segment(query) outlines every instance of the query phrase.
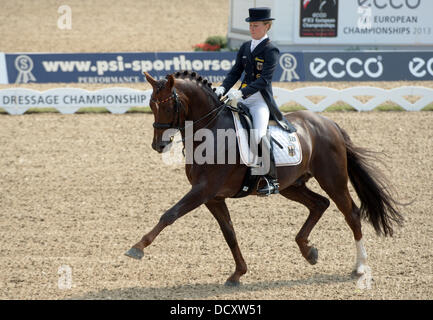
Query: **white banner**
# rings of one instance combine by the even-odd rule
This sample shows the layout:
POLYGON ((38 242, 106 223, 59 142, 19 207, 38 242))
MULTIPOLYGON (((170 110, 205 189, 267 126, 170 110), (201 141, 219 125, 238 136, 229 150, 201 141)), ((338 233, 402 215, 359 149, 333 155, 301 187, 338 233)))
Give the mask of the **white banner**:
MULTIPOLYGON (((272 88, 277 105, 281 106, 287 103, 295 103, 311 111, 320 112, 340 101, 344 102, 360 111, 370 111, 387 102, 393 102, 408 111, 419 111, 433 103, 433 88, 414 86, 408 86, 391 89, 383 89, 375 87, 353 87, 340 90, 324 87, 308 87, 291 90, 276 87, 272 88), (325 98, 316 103, 310 99, 315 96, 325 98), (369 97, 366 102, 359 100, 359 97, 369 97), (410 97, 419 97, 416 100, 410 97)), ((27 89, 19 88, 17 89, 0 89, 0 107, 5 109, 10 114, 22 114, 31 107, 52 107, 64 114, 75 113, 80 107, 106 107, 111 113, 125 113, 130 107, 143 107, 149 105, 152 90, 141 91, 127 88, 109 88, 91 92, 83 89, 67 88, 54 89, 43 92, 27 89)))
POLYGON ((51 107, 56 109, 61 113, 66 114, 70 114, 74 113, 83 107, 105 107, 112 113, 124 113, 132 107, 142 107, 149 106, 149 103, 152 90, 148 90, 144 91, 126 88, 109 88, 93 91, 76 88, 59 88, 47 90, 42 92, 34 90, 21 88, 0 89, 0 107, 4 109, 10 114, 22 114, 30 108, 44 108, 51 107))
POLYGON ((301 1, 295 1, 296 9, 294 25, 294 42, 300 44, 325 44, 364 45, 433 45, 433 0, 313 0, 301 1), (329 20, 326 10, 331 10, 331 6, 338 6, 337 35, 332 37, 325 34, 321 37, 312 37, 302 36, 301 28, 311 27, 314 31, 315 26, 319 27, 329 20), (309 18, 301 18, 307 10, 311 10, 314 6, 314 11, 309 18))
POLYGON ((0 84, 7 84, 8 82, 7 71, 6 67, 6 63, 5 54, 1 52, 0 53, 0 84))

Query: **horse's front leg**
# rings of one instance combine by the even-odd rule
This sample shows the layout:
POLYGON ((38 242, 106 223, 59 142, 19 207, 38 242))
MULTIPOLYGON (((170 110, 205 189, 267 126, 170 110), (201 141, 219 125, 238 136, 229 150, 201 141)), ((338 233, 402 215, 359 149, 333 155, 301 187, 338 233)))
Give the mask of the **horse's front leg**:
POLYGON ((228 286, 236 286, 240 285, 239 278, 247 272, 247 266, 243 258, 237 241, 235 232, 230 216, 229 211, 227 207, 224 199, 214 199, 206 203, 206 205, 217 221, 221 229, 225 239, 232 253, 236 265, 235 272, 227 279, 226 284, 228 286))
POLYGON ((214 194, 206 191, 205 184, 199 184, 193 186, 191 190, 176 204, 162 215, 156 226, 148 233, 143 236, 141 240, 125 253, 126 256, 136 259, 141 259, 144 255, 143 249, 150 245, 162 230, 173 223, 179 218, 203 204, 214 197, 214 194))

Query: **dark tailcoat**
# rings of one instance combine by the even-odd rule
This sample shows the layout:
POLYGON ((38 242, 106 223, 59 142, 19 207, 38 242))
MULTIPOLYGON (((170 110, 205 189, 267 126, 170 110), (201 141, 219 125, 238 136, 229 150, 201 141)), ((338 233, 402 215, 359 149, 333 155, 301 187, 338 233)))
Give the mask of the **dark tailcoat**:
POLYGON ((259 90, 270 110, 270 118, 278 122, 280 126, 289 131, 292 131, 292 127, 283 116, 278 107, 273 97, 272 86, 272 80, 273 74, 278 62, 279 54, 279 49, 273 45, 269 38, 261 41, 251 53, 250 49, 251 45, 251 40, 243 43, 238 52, 235 63, 223 82, 222 85, 227 91, 239 80, 245 71, 242 81, 241 89, 244 99, 257 92, 259 90))

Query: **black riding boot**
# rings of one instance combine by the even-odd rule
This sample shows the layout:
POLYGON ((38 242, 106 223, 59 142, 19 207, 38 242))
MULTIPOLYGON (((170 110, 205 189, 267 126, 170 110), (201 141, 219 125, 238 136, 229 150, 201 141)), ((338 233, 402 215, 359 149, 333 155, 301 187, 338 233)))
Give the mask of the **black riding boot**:
POLYGON ((265 184, 264 186, 258 188, 257 191, 258 196, 268 196, 272 194, 277 194, 280 192, 278 191, 279 185, 277 175, 277 170, 271 144, 268 137, 264 136, 262 139, 262 159, 268 155, 269 155, 269 170, 267 174, 263 177, 265 184))

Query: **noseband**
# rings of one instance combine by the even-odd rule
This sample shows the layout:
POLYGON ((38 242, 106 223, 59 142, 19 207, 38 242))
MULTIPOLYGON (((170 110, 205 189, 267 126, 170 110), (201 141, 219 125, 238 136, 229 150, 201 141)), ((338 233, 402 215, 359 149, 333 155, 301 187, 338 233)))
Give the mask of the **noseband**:
POLYGON ((175 115, 174 113, 173 121, 170 123, 166 123, 154 122, 152 126, 156 129, 167 129, 172 128, 180 130, 185 129, 181 127, 180 110, 181 109, 185 110, 180 100, 175 88, 173 88, 173 92, 172 95, 165 99, 160 101, 152 98, 151 101, 159 105, 167 102, 170 100, 174 100, 174 109, 175 115), (176 123, 176 118, 177 120, 177 126, 176 123))

